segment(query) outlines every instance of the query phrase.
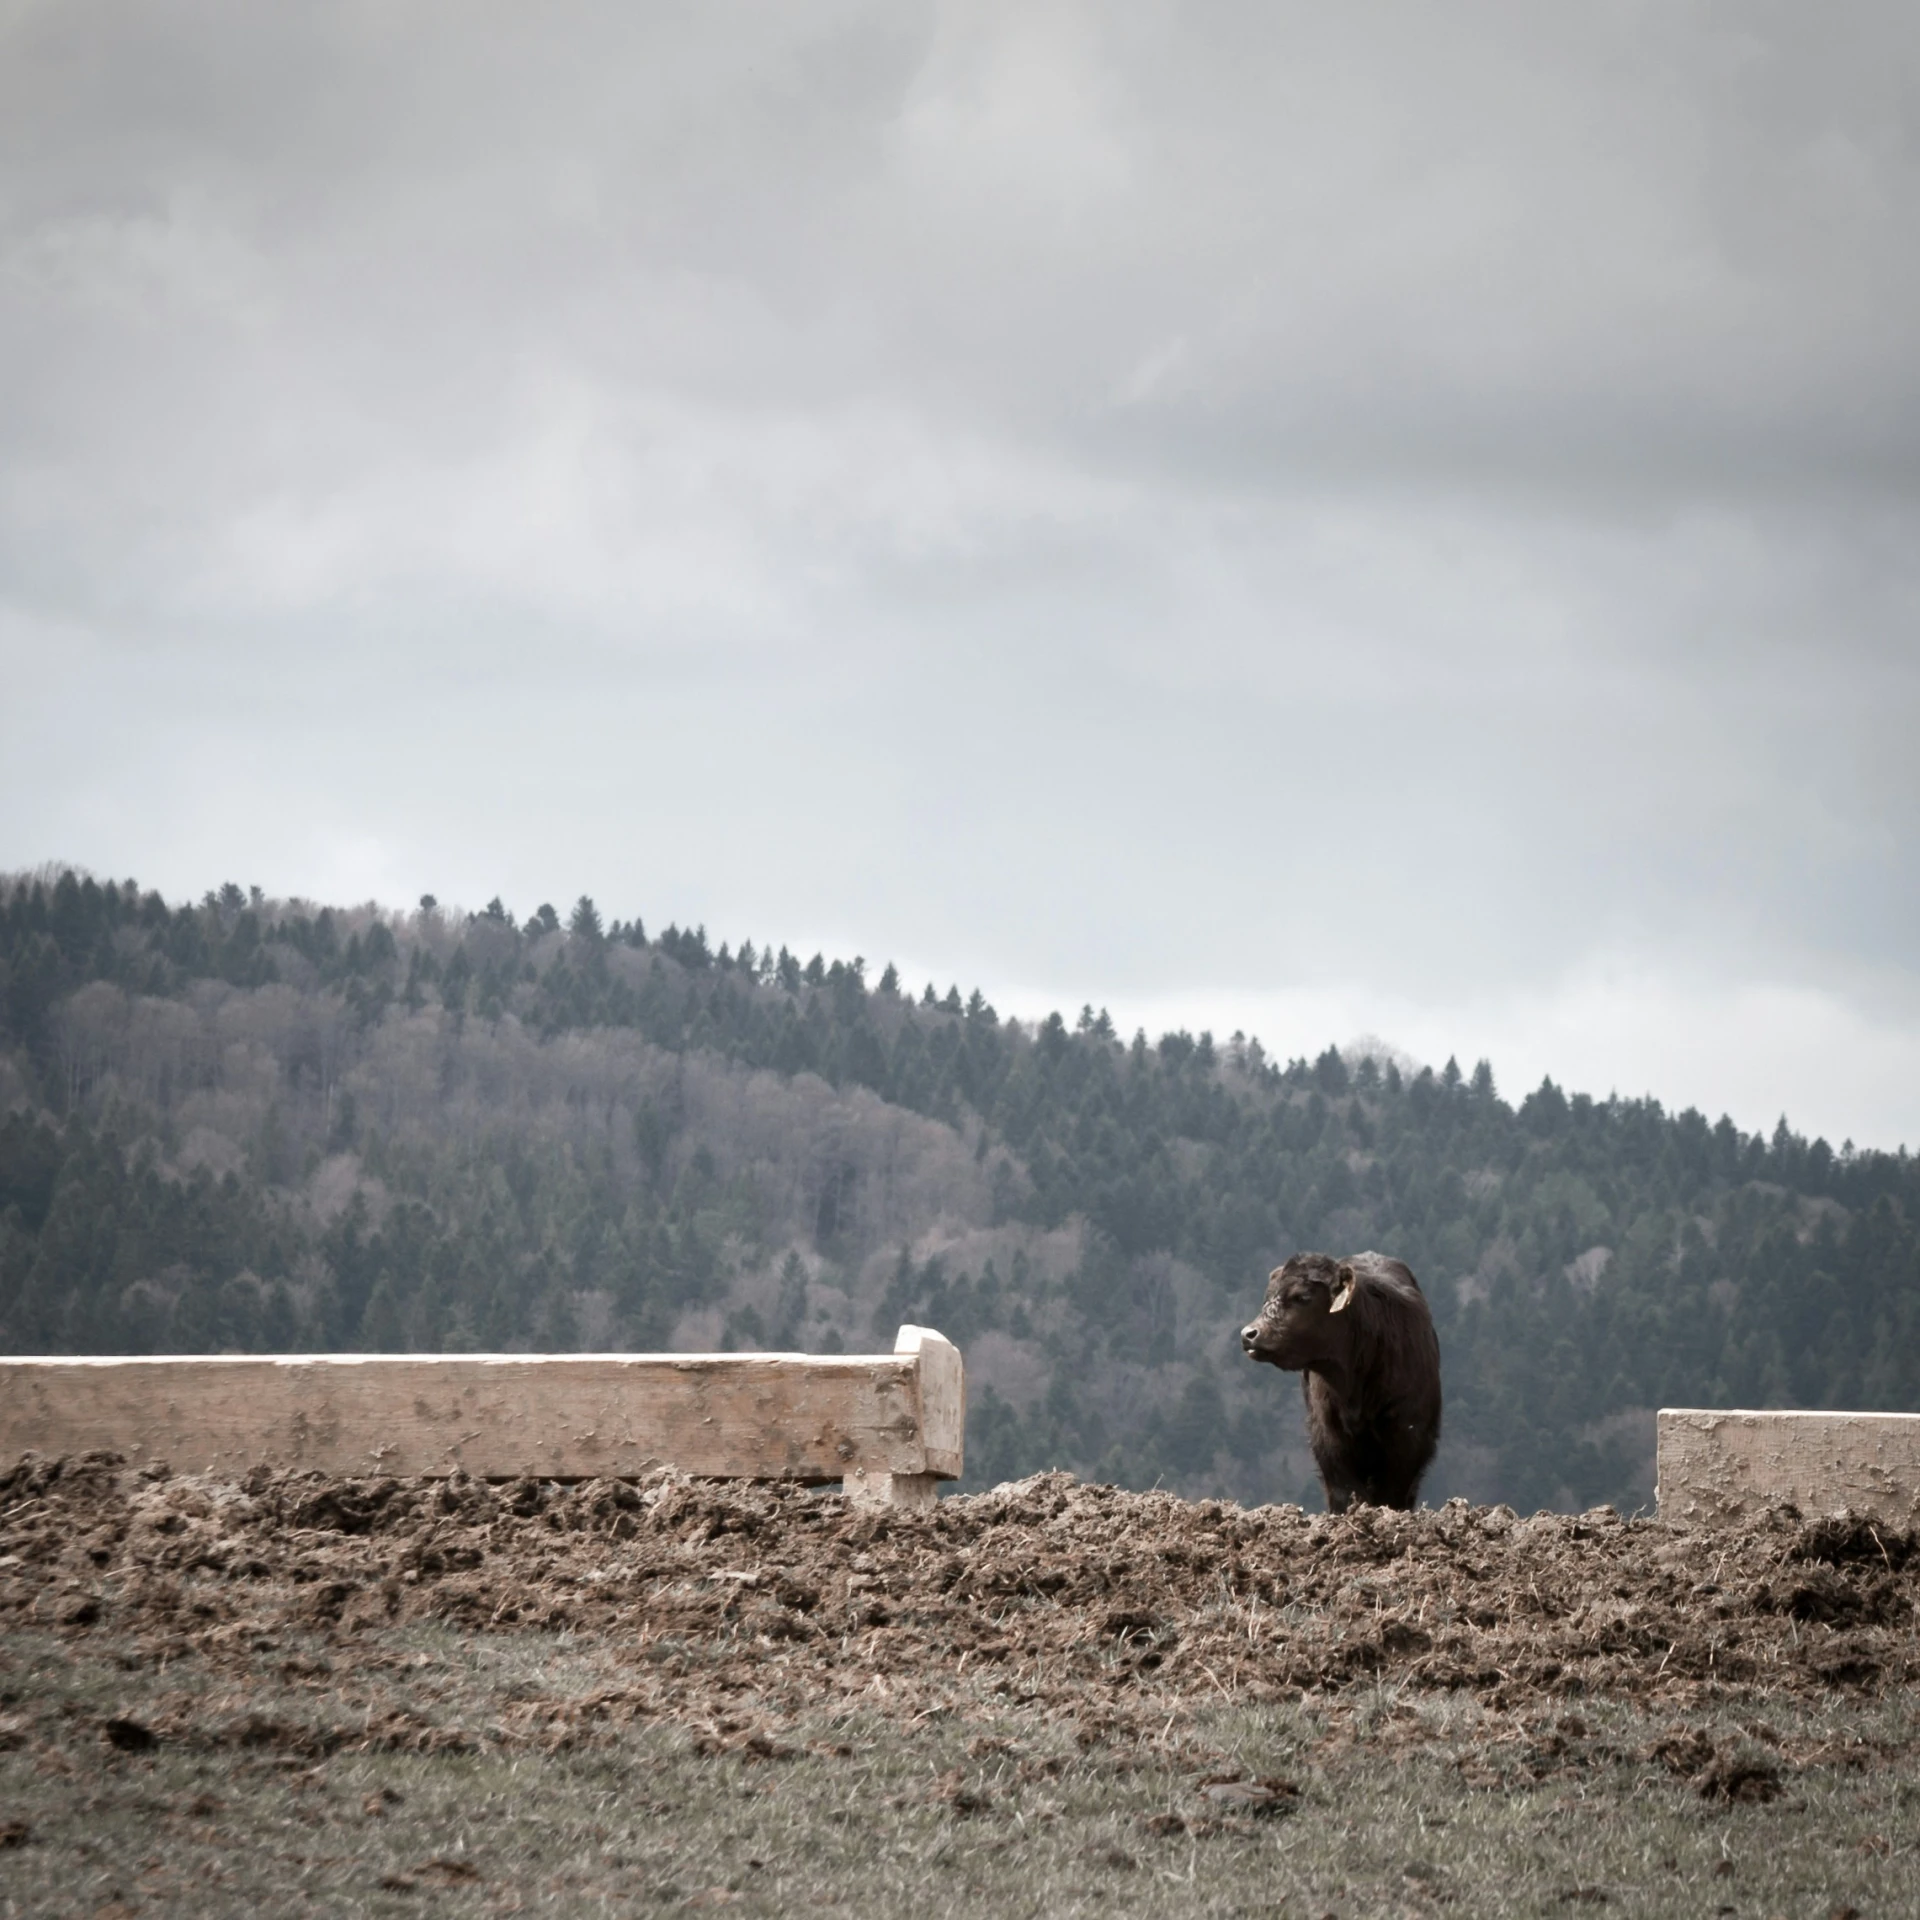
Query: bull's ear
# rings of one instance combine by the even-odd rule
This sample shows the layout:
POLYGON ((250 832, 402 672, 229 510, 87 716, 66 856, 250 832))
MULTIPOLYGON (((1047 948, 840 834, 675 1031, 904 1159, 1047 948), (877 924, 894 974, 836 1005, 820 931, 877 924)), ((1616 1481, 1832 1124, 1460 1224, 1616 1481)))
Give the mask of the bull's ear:
POLYGON ((1349 1305, 1353 1297, 1355 1285, 1355 1272, 1350 1264, 1343 1263, 1337 1270, 1337 1284, 1330 1303, 1329 1312, 1340 1312, 1349 1305))

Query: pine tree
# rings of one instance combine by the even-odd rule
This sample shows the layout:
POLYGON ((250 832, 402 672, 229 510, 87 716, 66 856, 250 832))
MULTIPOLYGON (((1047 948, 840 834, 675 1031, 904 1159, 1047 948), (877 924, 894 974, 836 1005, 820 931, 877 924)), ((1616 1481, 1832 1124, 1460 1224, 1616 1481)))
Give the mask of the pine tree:
POLYGON ((789 1249, 782 1266, 772 1343, 777 1350, 793 1351, 801 1349, 808 1305, 808 1279, 805 1267, 796 1250, 789 1249))

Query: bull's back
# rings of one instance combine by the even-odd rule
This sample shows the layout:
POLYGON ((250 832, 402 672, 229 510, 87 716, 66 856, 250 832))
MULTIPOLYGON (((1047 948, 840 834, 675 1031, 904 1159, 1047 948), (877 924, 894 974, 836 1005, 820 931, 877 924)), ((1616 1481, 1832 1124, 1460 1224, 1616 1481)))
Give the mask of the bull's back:
POLYGON ((1362 1285, 1370 1283, 1409 1305, 1417 1305, 1419 1313, 1431 1320, 1424 1296, 1410 1268, 1400 1259, 1369 1251, 1355 1255, 1348 1261, 1362 1285))

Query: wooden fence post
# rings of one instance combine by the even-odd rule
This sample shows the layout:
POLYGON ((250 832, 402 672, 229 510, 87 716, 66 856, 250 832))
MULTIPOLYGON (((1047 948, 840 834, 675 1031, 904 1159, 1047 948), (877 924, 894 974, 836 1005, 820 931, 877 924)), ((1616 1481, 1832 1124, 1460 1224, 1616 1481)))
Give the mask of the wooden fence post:
POLYGON ((917 1358, 919 1431, 926 1454, 925 1471, 901 1473, 880 1465, 853 1469, 842 1482, 849 1503, 859 1509, 927 1509, 935 1504, 939 1479, 959 1477, 964 1470, 964 1367, 958 1350, 937 1331, 908 1325, 899 1328, 895 1354, 917 1358))

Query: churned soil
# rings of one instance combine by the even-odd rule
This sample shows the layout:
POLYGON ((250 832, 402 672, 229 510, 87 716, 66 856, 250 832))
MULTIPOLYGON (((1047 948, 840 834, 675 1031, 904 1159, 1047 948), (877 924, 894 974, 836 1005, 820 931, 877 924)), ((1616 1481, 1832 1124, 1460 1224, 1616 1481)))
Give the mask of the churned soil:
MULTIPOLYGON (((778 1743, 799 1719, 842 1704, 904 1722, 983 1697, 1123 1741, 1203 1703, 1337 1702, 1363 1682, 1469 1695, 1497 1711, 1556 1709, 1599 1697, 1676 1708, 1735 1689, 1780 1697, 1869 1696, 1920 1678, 1920 1541, 1858 1520, 1808 1520, 1780 1509, 1734 1532, 1683 1528, 1603 1510, 1522 1518, 1502 1507, 1318 1515, 1122 1491, 1051 1472, 916 1513, 855 1513, 836 1492, 657 1475, 641 1483, 328 1478, 257 1470, 238 1484, 95 1455, 62 1461, 27 1456, 0 1474, 0 1627, 109 1638, 135 1664, 182 1658, 253 1671, 278 1636, 345 1647, 419 1622, 483 1636, 565 1632, 609 1649, 620 1680, 583 1699, 506 1702, 484 1726, 353 1722, 352 1739, 408 1746, 580 1742, 621 1724, 673 1722, 712 1744, 778 1743)), ((247 1728, 241 1715, 225 1738, 339 1743, 348 1733, 317 1716, 305 1733, 247 1728)), ((1712 1753, 1671 1755, 1691 1776, 1711 1771, 1712 1753)))
POLYGON ((1920 1542, 1869 1523, 1772 1513, 1737 1531, 1685 1530, 1608 1511, 1520 1519, 1505 1508, 1319 1515, 1123 1492, 1050 1473, 916 1513, 854 1513, 837 1493, 656 1475, 643 1483, 337 1479, 256 1471, 236 1484, 97 1455, 0 1467, 0 1910, 21 1915, 192 1913, 204 1920, 285 1912, 566 1914, 725 1905, 767 1915, 826 1908, 913 1920, 977 1915, 1476 1914, 1512 1920, 1601 1903, 1624 1915, 1908 1913, 1920 1838, 1920 1723, 1913 1711, 1920 1542))

